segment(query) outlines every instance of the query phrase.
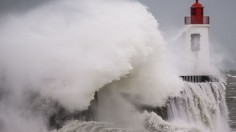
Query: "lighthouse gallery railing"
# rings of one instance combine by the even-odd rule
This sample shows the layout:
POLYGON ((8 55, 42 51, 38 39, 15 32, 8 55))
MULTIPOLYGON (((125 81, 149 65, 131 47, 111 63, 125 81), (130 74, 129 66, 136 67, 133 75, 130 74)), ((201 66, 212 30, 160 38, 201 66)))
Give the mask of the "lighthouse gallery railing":
MULTIPOLYGON (((197 19, 196 18, 189 16, 187 17, 185 17, 185 25, 194 24, 193 22, 196 21, 193 19, 197 19)), ((203 22, 200 24, 210 24, 210 17, 208 16, 203 16, 203 22)))

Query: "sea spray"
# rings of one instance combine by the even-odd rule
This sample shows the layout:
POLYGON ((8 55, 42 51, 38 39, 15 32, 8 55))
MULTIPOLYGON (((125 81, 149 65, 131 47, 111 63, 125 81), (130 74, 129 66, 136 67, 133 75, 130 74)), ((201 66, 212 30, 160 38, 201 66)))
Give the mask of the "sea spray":
MULTIPOLYGON (((138 112, 126 101, 122 102, 120 97, 115 97, 114 98, 114 93, 104 94, 113 98, 102 96, 104 98, 108 100, 100 99, 104 102, 99 105, 104 108, 104 103, 111 107, 110 109, 106 105, 102 112, 110 118, 118 118, 117 121, 122 121, 122 123, 117 122, 113 119, 112 120, 114 124, 109 124, 105 123, 103 126, 99 125, 99 122, 91 123, 84 122, 81 127, 81 123, 74 123, 75 127, 71 127, 76 131, 82 130, 90 132, 120 131, 121 132, 126 131, 137 132, 135 131, 154 132, 223 132, 230 132, 230 129, 228 125, 228 112, 227 107, 225 101, 225 84, 220 82, 192 83, 186 82, 183 90, 179 96, 169 98, 167 103, 168 115, 168 120, 163 120, 157 113, 144 111, 145 112, 138 112), (136 130, 130 130, 128 126, 131 126, 131 128, 136 128, 136 130), (140 123, 138 127, 133 124, 140 123), (122 125, 123 123, 129 125, 127 126, 122 125), (108 102, 113 102, 113 105, 108 102), (111 110, 112 112, 108 111, 111 110)), ((57 131, 62 132, 66 132, 71 129, 68 126, 72 123, 68 123, 61 129, 57 131)), ((109 120, 104 120, 102 121, 109 122, 109 120)), ((116 96, 118 95, 116 91, 115 94, 116 96)))
POLYGON ((63 128, 59 130, 54 130, 50 132, 69 132, 67 131, 74 132, 147 132, 143 130, 131 129, 124 129, 112 127, 112 125, 104 123, 94 122, 83 122, 76 120, 72 121, 71 121, 66 124, 63 128))
POLYGON ((224 83, 214 82, 210 83, 186 83, 185 86, 184 90, 182 91, 182 95, 179 97, 172 98, 169 100, 167 108, 168 108, 169 121, 175 123, 181 122, 185 124, 191 124, 196 127, 200 128, 204 131, 217 132, 229 132, 230 130, 228 124, 228 111, 225 100, 225 87, 224 83))
MULTIPOLYGON (((112 122, 116 124, 107 124, 102 127, 98 125, 98 122, 92 125, 91 123, 86 125, 80 126, 81 123, 76 123, 74 124, 78 130, 84 129, 88 127, 92 129, 87 130, 93 132, 101 131, 101 132, 109 130, 112 131, 117 129, 117 131, 122 131, 126 130, 129 131, 128 126, 133 126, 130 128, 139 128, 133 131, 138 131, 161 132, 220 132, 224 131, 229 132, 230 130, 228 126, 227 114, 228 114, 227 108, 225 102, 225 88, 224 83, 215 82, 207 83, 190 83, 186 82, 184 89, 179 96, 170 98, 167 103, 168 113, 168 120, 163 120, 160 116, 153 112, 138 112, 134 110, 132 106, 127 106, 127 101, 118 103, 114 100, 118 100, 119 97, 114 97, 114 93, 110 92, 105 95, 113 97, 113 99, 103 96, 102 97, 106 99, 104 103, 108 105, 113 108, 109 114, 109 107, 105 107, 104 111, 101 111, 110 118, 121 118, 117 120, 130 125, 123 127, 125 126, 120 126, 119 129, 115 128, 120 122, 112 122), (139 123, 134 119, 138 119, 139 117, 139 121, 142 121, 141 127, 136 127, 131 125, 133 123, 139 123), (131 108, 132 113, 126 113, 129 108, 131 108), (108 103, 113 101, 114 105, 108 103), (135 115, 136 118, 133 118, 132 115, 135 115), (122 115, 124 116, 122 121, 122 115), (113 114, 115 115, 108 115, 113 114)), ((69 130, 64 128, 58 131, 65 132, 69 130)), ((100 104, 102 108, 105 105, 100 104)), ((106 122, 110 122, 107 119, 106 122)), ((68 126, 68 124, 65 125, 68 126)))
POLYGON ((78 1, 68 0, 67 1, 59 0, 57 1, 52 1, 23 13, 17 14, 7 14, 1 23, 0 28, 0 50, 1 54, 0 59, 1 85, 0 116, 0 130, 6 132, 18 131, 21 132, 43 132, 48 130, 47 125, 49 116, 52 112, 47 112, 48 109, 53 112, 56 104, 71 112, 86 110, 94 98, 94 94, 105 86, 109 85, 113 88, 121 89, 127 93, 143 98, 142 104, 150 104, 154 106, 164 104, 165 100, 168 96, 178 92, 182 87, 172 87, 168 86, 169 82, 177 86, 181 84, 180 80, 173 71, 171 67, 166 65, 163 54, 165 49, 165 43, 161 34, 158 30, 158 23, 151 14, 147 11, 146 7, 135 1, 118 0, 94 0, 90 1, 82 0, 78 1), (27 96, 32 93, 36 93, 38 99, 33 96, 27 96), (46 109, 38 109, 38 106, 45 106, 46 109), (127 78, 129 83, 124 83, 127 76, 131 76, 127 78))
POLYGON ((194 126, 186 124, 185 125, 175 124, 168 122, 164 120, 154 112, 150 112, 150 113, 145 111, 144 113, 140 113, 140 115, 144 117, 144 122, 143 127, 142 129, 126 128, 120 128, 115 127, 115 125, 110 123, 94 122, 83 122, 76 120, 68 121, 61 129, 57 130, 56 129, 51 131, 52 132, 97 132, 206 132, 204 131, 200 131, 202 130, 194 127, 194 126))

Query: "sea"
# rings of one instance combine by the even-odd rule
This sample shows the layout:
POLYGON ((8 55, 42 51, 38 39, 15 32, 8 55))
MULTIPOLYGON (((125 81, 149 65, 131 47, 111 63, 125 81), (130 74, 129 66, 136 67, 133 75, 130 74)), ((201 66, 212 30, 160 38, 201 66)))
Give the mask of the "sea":
POLYGON ((233 132, 236 132, 236 71, 229 71, 227 74, 227 79, 228 77, 227 81, 226 96, 227 105, 229 110, 229 119, 231 127, 233 132))
POLYGON ((235 78, 236 73, 232 71, 226 74, 228 79, 227 88, 225 87, 225 83, 221 82, 213 82, 199 83, 185 82, 184 88, 180 96, 171 98, 169 100, 167 103, 167 120, 163 120, 160 116, 160 112, 156 111, 158 113, 152 112, 145 112, 142 114, 144 118, 145 130, 141 129, 138 130, 125 128, 125 129, 120 128, 116 128, 108 124, 104 124, 101 122, 83 122, 76 120, 72 120, 68 122, 61 129, 50 131, 53 132, 66 132, 70 131, 77 132, 125 132, 231 132, 231 130, 235 132, 236 125, 235 98, 234 94, 236 93, 235 88, 236 76, 235 78), (227 118, 228 112, 229 108, 229 119, 227 118), (232 129, 229 128, 228 121, 230 124, 232 129), (228 109, 226 103, 226 99, 228 104, 228 109))

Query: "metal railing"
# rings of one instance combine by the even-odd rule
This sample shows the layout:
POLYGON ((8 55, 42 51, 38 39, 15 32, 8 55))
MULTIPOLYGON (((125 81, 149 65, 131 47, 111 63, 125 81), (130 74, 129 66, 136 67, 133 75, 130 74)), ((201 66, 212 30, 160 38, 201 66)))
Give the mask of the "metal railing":
POLYGON ((195 20, 200 18, 195 17, 187 16, 189 17, 185 17, 185 25, 194 24, 210 24, 210 17, 208 16, 203 16, 203 19, 200 23, 199 20, 195 20), (198 23, 194 23, 197 21, 198 21, 198 23))
POLYGON ((191 75, 187 76, 180 76, 183 80, 183 81, 195 83, 211 82, 219 82, 219 79, 213 76, 209 75, 191 75))

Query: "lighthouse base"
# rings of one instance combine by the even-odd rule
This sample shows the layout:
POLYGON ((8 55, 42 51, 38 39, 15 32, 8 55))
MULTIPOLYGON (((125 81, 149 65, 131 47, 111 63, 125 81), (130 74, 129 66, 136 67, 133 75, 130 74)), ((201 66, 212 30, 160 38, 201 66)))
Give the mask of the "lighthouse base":
POLYGON ((219 79, 213 76, 209 75, 190 75, 188 76, 180 76, 183 80, 183 81, 195 83, 199 83, 210 82, 219 82, 219 79))

